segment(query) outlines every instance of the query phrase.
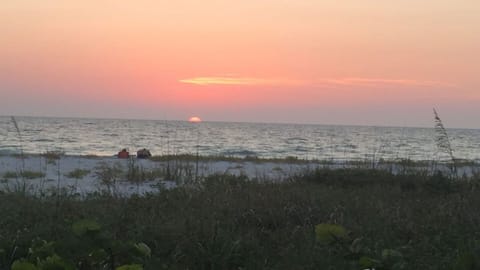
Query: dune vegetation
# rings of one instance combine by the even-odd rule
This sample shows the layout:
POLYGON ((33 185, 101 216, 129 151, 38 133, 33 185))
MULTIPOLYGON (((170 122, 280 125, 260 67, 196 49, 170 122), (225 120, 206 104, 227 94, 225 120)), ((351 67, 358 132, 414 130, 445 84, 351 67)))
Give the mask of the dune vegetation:
POLYGON ((0 269, 141 269, 464 269, 478 269, 479 263, 480 179, 478 175, 463 179, 440 173, 434 175, 414 174, 392 174, 385 171, 366 169, 345 169, 335 170, 318 168, 282 182, 262 182, 242 176, 222 175, 209 176, 198 182, 143 196, 124 197, 97 193, 81 199, 68 193, 46 194, 42 196, 30 196, 17 192, 0 193, 0 269))

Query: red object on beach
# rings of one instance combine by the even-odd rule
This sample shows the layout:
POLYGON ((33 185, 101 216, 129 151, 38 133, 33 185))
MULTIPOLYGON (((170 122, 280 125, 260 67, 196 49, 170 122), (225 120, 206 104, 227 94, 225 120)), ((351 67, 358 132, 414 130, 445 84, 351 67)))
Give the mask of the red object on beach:
POLYGON ((118 153, 117 157, 120 158, 129 158, 129 152, 125 149, 124 149, 118 153))

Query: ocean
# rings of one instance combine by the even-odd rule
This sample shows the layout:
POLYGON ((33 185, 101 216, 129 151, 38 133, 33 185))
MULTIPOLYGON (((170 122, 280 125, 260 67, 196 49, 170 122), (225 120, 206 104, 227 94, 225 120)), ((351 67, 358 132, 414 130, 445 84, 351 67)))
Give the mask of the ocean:
MULTIPOLYGON (((348 126, 292 124, 249 123, 213 122, 191 123, 184 121, 97 119, 28 117, 15 117, 20 133, 19 135, 10 117, 0 117, 0 154, 25 153, 39 154, 51 151, 61 151, 68 155, 86 155, 113 156, 124 147, 135 153, 137 149, 146 148, 156 155, 193 154, 216 156, 274 158, 296 157, 300 159, 333 160, 337 161, 352 160, 388 160, 409 159, 417 161, 422 160, 438 160, 449 159, 446 154, 438 150, 432 120, 432 128, 348 126)), ((456 158, 461 159, 480 161, 480 130, 468 129, 447 129, 448 135, 456 158)))

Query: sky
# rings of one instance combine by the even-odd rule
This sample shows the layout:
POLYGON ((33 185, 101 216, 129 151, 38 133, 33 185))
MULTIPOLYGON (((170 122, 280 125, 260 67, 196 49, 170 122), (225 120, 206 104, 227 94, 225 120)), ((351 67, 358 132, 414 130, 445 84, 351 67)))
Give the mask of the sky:
POLYGON ((271 122, 397 126, 433 126, 433 107, 437 110, 446 127, 480 128, 480 0, 410 0, 396 1, 374 0, 143 0, 82 0, 3 0, 0 4, 0 115, 10 115, 187 120, 190 116, 199 116, 205 121, 271 122))

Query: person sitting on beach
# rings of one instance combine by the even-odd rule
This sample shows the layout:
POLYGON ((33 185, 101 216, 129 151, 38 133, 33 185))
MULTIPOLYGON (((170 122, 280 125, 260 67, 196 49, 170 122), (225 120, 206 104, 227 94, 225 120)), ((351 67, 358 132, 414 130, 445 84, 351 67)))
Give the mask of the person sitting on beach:
POLYGON ((137 158, 146 159, 151 157, 152 156, 149 150, 145 148, 138 150, 137 153, 137 158))
POLYGON ((117 157, 120 158, 129 158, 129 151, 128 153, 127 149, 123 148, 125 149, 123 149, 118 153, 117 157))

